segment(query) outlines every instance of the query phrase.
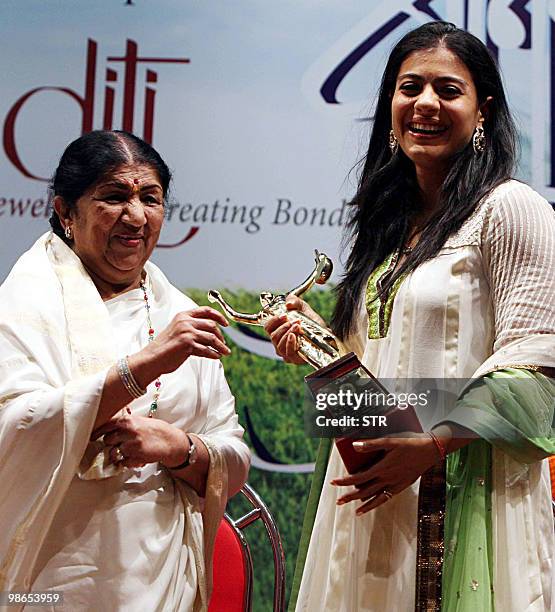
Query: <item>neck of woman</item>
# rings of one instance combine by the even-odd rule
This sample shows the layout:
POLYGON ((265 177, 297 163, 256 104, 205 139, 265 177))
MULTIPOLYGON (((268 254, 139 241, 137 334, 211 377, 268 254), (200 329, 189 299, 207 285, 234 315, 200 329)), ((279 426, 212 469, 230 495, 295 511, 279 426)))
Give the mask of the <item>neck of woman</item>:
POLYGON ((142 273, 135 278, 127 280, 127 279, 114 283, 101 278, 91 270, 85 266, 86 269, 97 289, 103 301, 107 301, 124 293, 140 287, 140 283, 142 279, 142 273))
POLYGON ((439 205, 439 196, 447 172, 437 168, 420 168, 416 167, 416 174, 417 182, 421 192, 422 204, 422 216, 429 218, 435 213, 439 205))

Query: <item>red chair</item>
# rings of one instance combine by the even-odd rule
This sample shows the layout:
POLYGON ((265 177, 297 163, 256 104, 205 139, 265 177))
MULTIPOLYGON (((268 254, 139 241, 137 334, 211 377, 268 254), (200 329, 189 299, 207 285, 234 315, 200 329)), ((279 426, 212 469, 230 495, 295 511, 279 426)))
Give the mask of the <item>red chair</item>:
POLYGON ((277 526, 267 507, 258 495, 249 485, 245 484, 241 492, 254 508, 238 520, 234 520, 226 513, 216 535, 213 564, 213 590, 209 606, 209 612, 251 612, 252 605, 253 564, 249 546, 243 532, 250 524, 259 519, 263 522, 272 548, 274 563, 274 612, 283 612, 285 608, 285 559, 277 526))

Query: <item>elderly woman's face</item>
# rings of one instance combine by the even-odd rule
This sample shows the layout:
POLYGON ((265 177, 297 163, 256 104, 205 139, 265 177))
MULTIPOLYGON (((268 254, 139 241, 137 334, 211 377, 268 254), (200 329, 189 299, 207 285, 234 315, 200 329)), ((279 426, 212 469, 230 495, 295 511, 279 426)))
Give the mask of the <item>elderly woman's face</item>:
POLYGON ((405 59, 400 68, 391 105, 393 130, 402 150, 414 163, 418 171, 442 172, 447 169, 453 155, 464 148, 472 137, 475 129, 483 120, 474 81, 466 65, 451 51, 443 47, 413 52, 405 59))
POLYGON ((147 165, 131 163, 118 168, 85 193, 77 202, 76 211, 72 214, 71 227, 73 234, 73 248, 87 269, 104 282, 114 285, 127 285, 138 281, 144 264, 150 256, 158 240, 164 217, 163 190, 156 170, 147 165))

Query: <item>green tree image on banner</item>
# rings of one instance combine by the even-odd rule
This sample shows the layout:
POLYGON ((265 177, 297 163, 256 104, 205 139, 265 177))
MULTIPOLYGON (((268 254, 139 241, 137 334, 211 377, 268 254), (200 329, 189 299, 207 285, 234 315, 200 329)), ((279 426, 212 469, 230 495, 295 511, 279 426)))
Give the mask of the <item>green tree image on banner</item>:
MULTIPOLYGON (((296 366, 258 356, 240 348, 227 337, 226 342, 233 353, 223 360, 227 380, 236 399, 236 405, 241 424, 246 428, 246 412, 248 411, 254 430, 272 457, 285 464, 300 464, 314 461, 319 440, 307 436, 303 426, 304 376, 314 371, 308 366, 296 366)), ((275 519, 279 530, 286 559, 286 596, 288 600, 293 575, 306 501, 310 487, 311 473, 284 473, 261 470, 252 466, 248 481, 264 500, 275 519)), ((274 567, 271 547, 262 524, 258 521, 244 532, 251 548, 254 568, 253 609, 257 612, 270 612, 273 608, 274 567)), ((222 290, 223 296, 238 310, 245 312, 257 312, 260 308, 259 295, 245 290, 232 293, 222 290)), ((331 290, 311 290, 306 297, 311 306, 328 321, 331 314, 334 298, 331 290)), ((228 512, 233 518, 241 515, 249 508, 239 495, 228 503, 228 512)), ((188 289, 183 291, 200 305, 210 305, 205 292, 197 289, 188 289)), ((263 328, 249 328, 256 331, 263 337, 263 328)), ((245 432, 245 440, 252 446, 249 436, 245 432)))

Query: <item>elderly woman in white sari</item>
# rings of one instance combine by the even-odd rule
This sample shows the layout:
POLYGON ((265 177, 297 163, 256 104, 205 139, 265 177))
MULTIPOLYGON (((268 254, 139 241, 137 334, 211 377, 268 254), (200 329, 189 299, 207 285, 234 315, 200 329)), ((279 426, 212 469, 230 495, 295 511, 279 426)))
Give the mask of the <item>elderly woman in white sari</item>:
POLYGON ((66 148, 52 182, 53 231, 44 235, 19 260, 0 289, 0 480, 4 488, 0 508, 0 591, 60 591, 67 610, 206 610, 211 586, 211 557, 214 539, 227 499, 245 483, 250 459, 219 358, 230 353, 219 326, 227 323, 222 315, 208 307, 199 307, 170 284, 160 270, 148 260, 159 238, 170 177, 166 164, 151 146, 128 133, 97 131, 81 137, 66 148))

